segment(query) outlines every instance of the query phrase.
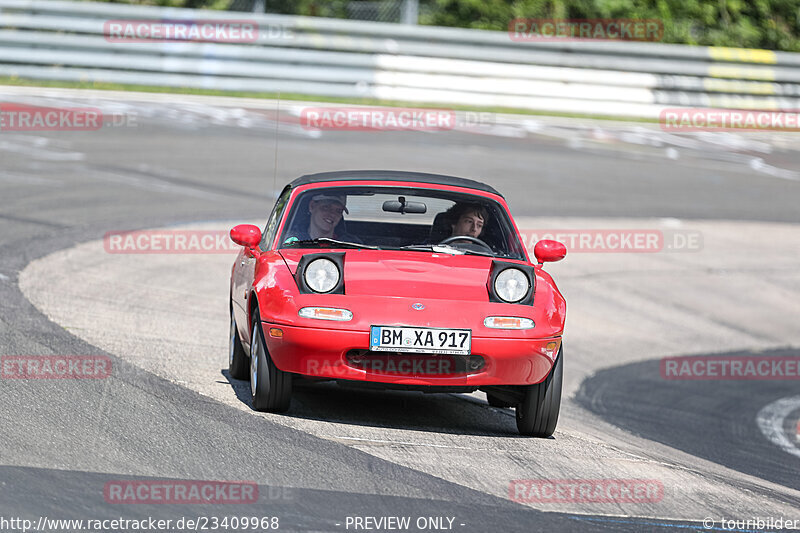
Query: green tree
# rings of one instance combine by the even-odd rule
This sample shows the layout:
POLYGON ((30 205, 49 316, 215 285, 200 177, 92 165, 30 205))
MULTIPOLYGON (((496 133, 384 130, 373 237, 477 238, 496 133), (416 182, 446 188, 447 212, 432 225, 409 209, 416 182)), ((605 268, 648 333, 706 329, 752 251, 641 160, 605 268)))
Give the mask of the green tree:
POLYGON ((796 0, 429 0, 424 11, 423 24, 501 30, 506 30, 510 21, 516 18, 557 18, 561 19, 600 18, 660 19, 664 26, 663 42, 796 51, 800 51, 800 1, 796 0))
MULTIPOLYGON (((664 28, 663 42, 718 46, 773 49, 800 52, 800 0, 420 0, 420 24, 506 31, 514 18, 556 18, 561 19, 602 18, 655 19, 662 21, 664 28)), ((343 18, 349 17, 348 4, 360 0, 266 0, 267 12, 274 13, 343 18)), ((247 0, 109 0, 140 4, 217 9, 230 9, 233 4, 240 5, 247 0)))

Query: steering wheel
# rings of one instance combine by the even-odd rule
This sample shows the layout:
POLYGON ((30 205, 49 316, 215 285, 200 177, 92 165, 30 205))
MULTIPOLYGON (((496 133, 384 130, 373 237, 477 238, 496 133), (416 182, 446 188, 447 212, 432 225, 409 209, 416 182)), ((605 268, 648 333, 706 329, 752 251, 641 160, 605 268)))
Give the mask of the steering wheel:
POLYGON ((494 250, 487 244, 479 238, 463 235, 461 236, 452 236, 443 240, 438 244, 445 245, 459 241, 467 241, 486 249, 489 253, 494 254, 494 250))

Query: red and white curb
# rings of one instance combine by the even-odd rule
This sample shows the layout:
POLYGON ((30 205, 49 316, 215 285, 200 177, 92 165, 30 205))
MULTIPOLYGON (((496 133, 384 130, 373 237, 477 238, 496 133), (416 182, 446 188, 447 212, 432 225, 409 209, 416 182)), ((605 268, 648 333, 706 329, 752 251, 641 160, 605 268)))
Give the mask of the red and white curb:
MULTIPOLYGON (((760 410, 756 417, 756 421, 762 433, 769 440, 788 453, 800 457, 800 449, 789 438, 785 430, 785 419, 793 412, 800 410, 800 396, 793 396, 780 399, 769 404, 760 410)), ((797 422, 796 439, 800 443, 800 421, 797 422)))

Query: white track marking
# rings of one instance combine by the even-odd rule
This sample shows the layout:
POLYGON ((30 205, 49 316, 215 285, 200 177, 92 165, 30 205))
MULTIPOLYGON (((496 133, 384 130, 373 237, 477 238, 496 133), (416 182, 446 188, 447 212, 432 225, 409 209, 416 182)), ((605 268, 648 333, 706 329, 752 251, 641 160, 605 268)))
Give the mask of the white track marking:
POLYGON ((769 404, 760 410, 756 418, 759 428, 766 438, 788 453, 800 457, 800 449, 794 445, 788 438, 784 429, 784 420, 790 413, 796 410, 800 410, 800 396, 795 396, 791 397, 783 398, 769 404))
POLYGON ((796 181, 800 180, 800 173, 766 164, 762 158, 756 157, 750 159, 750 166, 753 170, 775 177, 788 180, 796 181))
POLYGON ((14 153, 18 153, 32 157, 36 159, 55 161, 79 161, 85 159, 85 154, 78 152, 61 152, 33 147, 25 144, 6 141, 0 141, 0 150, 14 153))
POLYGON ((8 183, 19 183, 29 185, 63 186, 63 183, 57 180, 30 175, 18 174, 6 172, 0 172, 0 181, 8 183))

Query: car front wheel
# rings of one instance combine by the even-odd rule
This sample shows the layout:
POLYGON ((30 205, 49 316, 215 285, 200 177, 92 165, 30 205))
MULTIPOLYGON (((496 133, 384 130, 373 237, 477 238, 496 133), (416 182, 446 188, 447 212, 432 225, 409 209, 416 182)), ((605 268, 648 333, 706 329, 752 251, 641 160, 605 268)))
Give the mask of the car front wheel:
POLYGON ((562 383, 563 379, 563 347, 562 347, 548 376, 540 383, 526 386, 523 399, 516 407, 516 419, 519 432, 523 435, 543 438, 551 436, 554 432, 557 424, 560 408, 562 383))
POLYGON ((277 368, 274 364, 266 347, 260 317, 256 310, 251 326, 250 361, 250 379, 252 408, 258 411, 283 412, 288 410, 290 404, 292 389, 292 375, 277 368))

